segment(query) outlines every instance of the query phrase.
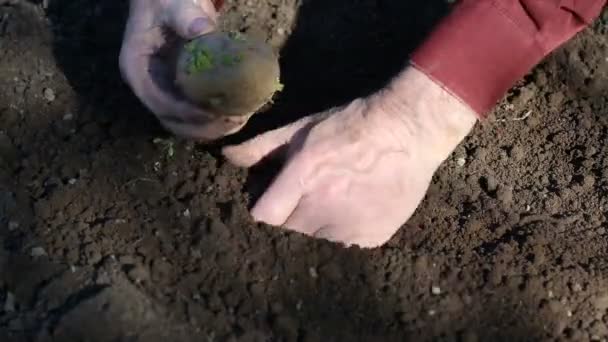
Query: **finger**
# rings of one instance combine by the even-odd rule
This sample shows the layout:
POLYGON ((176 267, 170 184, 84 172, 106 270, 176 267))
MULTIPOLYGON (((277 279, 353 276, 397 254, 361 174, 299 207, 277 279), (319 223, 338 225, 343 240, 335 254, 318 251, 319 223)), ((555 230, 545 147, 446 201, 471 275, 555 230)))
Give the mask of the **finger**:
POLYGON ((126 42, 120 54, 120 66, 122 74, 134 92, 144 103, 153 112, 160 117, 167 116, 167 117, 176 116, 181 112, 185 112, 189 114, 195 113, 204 115, 203 113, 184 101, 175 98, 167 92, 161 89, 159 85, 153 80, 150 71, 150 58, 148 54, 152 51, 142 51, 128 46, 138 42, 126 42))
POLYGON ((318 200, 315 205, 310 197, 304 195, 300 200, 297 206, 283 225, 287 229, 311 236, 327 223, 325 214, 327 210, 319 210, 318 205, 318 200))
POLYGON ((287 164, 272 183, 265 193, 261 196, 251 211, 251 214, 256 221, 263 222, 270 225, 279 226, 284 224, 297 206, 303 194, 303 176, 304 168, 298 160, 294 159, 287 164))
POLYGON ((222 150, 223 155, 233 164, 242 167, 250 167, 260 162, 272 153, 285 145, 290 143, 295 135, 300 131, 309 129, 321 120, 327 116, 327 113, 320 113, 315 115, 309 116, 283 127, 260 135, 250 140, 238 145, 224 147, 222 150))
POLYGON ((217 121, 216 117, 199 109, 187 102, 174 97, 171 93, 164 90, 153 80, 149 71, 149 57, 143 53, 125 46, 121 51, 120 60, 121 72, 135 94, 151 112, 155 114, 164 126, 172 130, 175 134, 200 138, 222 135, 227 126, 239 126, 240 122, 217 121))
POLYGON ((189 124, 191 123, 180 122, 179 118, 175 118, 178 120, 171 121, 165 120, 161 122, 166 128, 175 134, 184 138, 193 139, 203 142, 216 140, 239 131, 247 122, 250 116, 241 116, 237 117, 219 117, 201 122, 197 125, 189 124))
POLYGON ((176 32, 181 37, 185 39, 191 39, 210 32, 214 30, 216 25, 217 14, 214 4, 208 0, 175 0, 170 2, 167 13, 166 24, 176 32))

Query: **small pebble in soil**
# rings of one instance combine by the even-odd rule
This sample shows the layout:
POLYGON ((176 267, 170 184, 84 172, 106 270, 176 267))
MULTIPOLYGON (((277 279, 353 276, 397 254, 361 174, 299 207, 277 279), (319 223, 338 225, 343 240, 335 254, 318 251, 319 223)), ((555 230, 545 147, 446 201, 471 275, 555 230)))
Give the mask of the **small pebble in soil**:
POLYGON ((191 250, 191 256, 196 259, 198 259, 202 258, 202 254, 200 250, 195 248, 194 248, 192 249, 191 250))
POLYGON ((191 216, 191 213, 189 209, 187 209, 183 211, 183 216, 187 218, 191 216))
POLYGON ((317 278, 318 276, 318 275, 317 271, 315 267, 310 267, 309 269, 309 273, 312 278, 317 278))
POLYGON ((428 315, 430 316, 434 316, 436 313, 436 311, 432 309, 430 310, 428 310, 428 315))
POLYGON ((436 286, 432 286, 431 291, 431 292, 433 295, 437 295, 441 294, 441 290, 440 287, 436 286))
POLYGON ((137 283, 144 281, 146 281, 150 278, 150 274, 147 268, 146 268, 142 265, 138 265, 128 271, 127 276, 133 281, 137 283))
POLYGON ((19 228, 20 225, 19 222, 10 220, 8 224, 8 229, 9 231, 13 231, 19 228))
POLYGON ((9 313, 15 311, 15 307, 16 299, 13 293, 9 292, 7 292, 6 295, 6 297, 4 305, 4 311, 9 313))
POLYGON ((47 255, 47 254, 44 248, 40 247, 33 247, 31 250, 30 255, 33 257, 42 257, 47 255))
POLYGON ((71 186, 72 185, 76 184, 77 180, 74 178, 72 178, 68 180, 68 182, 71 186))
POLYGON ((456 160, 456 164, 460 167, 464 166, 466 163, 466 159, 462 157, 456 160))
POLYGON ((43 91, 43 95, 45 99, 49 102, 51 102, 55 100, 56 98, 56 96, 54 92, 51 88, 45 88, 43 91))
POLYGON ((73 114, 71 113, 67 113, 63 116, 63 120, 66 121, 71 121, 73 118, 73 114))

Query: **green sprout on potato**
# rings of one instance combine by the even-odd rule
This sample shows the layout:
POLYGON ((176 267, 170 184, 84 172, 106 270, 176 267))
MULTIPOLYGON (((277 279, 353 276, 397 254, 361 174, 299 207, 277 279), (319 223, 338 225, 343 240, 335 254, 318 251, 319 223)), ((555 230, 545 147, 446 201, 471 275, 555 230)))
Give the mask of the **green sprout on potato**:
POLYGON ((173 141, 169 139, 155 138, 153 141, 154 144, 161 146, 161 148, 164 152, 166 156, 167 159, 172 159, 174 156, 175 152, 174 143, 173 141))
POLYGON ((204 48, 200 48, 195 42, 191 42, 186 45, 186 49, 190 52, 192 57, 189 64, 188 69, 189 73, 193 74, 196 73, 200 73, 209 70, 213 68, 215 59, 212 53, 204 48))
POLYGON ((243 56, 241 55, 234 56, 228 55, 223 55, 222 58, 222 64, 225 66, 229 67, 234 66, 239 63, 243 60, 243 56))
POLYGON ((276 79, 275 87, 277 92, 281 92, 284 88, 284 86, 281 82, 279 78, 276 79))

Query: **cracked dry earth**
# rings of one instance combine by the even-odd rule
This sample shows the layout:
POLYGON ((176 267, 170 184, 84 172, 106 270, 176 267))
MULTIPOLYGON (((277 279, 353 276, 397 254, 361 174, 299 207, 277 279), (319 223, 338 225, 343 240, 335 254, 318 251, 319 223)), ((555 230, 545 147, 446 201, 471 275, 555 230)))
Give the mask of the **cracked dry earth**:
POLYGON ((170 138, 121 82, 116 62, 126 15, 126 0, 0 1, 0 341, 198 341, 606 341, 608 337, 608 143, 608 13, 532 71, 508 93, 487 121, 480 123, 441 168, 417 213, 385 247, 374 250, 348 249, 250 222, 247 208, 277 168, 273 166, 249 172, 229 166, 216 152, 222 143, 235 141, 378 89, 401 68, 408 55, 447 9, 443 1, 356 0, 308 0, 226 1, 222 26, 264 36, 281 50, 284 91, 269 111, 259 114, 241 134, 209 147, 170 138), (152 142, 158 137, 168 140, 163 146, 152 142))

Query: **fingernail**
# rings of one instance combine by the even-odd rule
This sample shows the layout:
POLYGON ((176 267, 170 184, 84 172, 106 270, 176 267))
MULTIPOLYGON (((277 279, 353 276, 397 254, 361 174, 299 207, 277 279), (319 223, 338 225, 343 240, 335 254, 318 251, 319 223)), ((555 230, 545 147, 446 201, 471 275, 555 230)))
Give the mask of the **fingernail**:
POLYGON ((194 35, 192 36, 197 35, 201 33, 207 29, 210 25, 210 23, 208 19, 204 18, 196 18, 190 25, 188 31, 189 29, 189 34, 194 35))

